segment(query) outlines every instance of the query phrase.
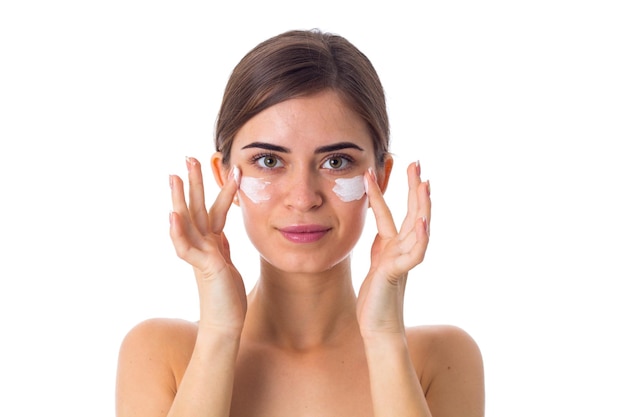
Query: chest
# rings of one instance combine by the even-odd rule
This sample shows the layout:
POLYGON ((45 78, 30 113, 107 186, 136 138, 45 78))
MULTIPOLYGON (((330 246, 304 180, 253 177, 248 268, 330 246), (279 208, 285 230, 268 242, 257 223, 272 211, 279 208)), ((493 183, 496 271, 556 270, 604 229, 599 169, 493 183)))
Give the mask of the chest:
POLYGON ((236 370, 231 411, 231 417, 253 416, 258 417, 268 416, 275 417, 285 416, 314 417, 356 415, 365 417, 372 414, 372 409, 368 371, 364 355, 360 352, 324 352, 303 356, 250 351, 241 353, 236 370))

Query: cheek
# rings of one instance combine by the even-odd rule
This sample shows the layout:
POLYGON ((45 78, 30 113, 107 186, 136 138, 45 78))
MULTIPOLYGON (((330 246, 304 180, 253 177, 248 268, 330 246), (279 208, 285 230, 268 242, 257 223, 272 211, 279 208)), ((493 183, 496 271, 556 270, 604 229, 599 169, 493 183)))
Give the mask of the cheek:
POLYGON ((241 218, 243 221, 244 230, 253 246, 260 252, 262 248, 258 246, 267 239, 272 216, 272 210, 271 205, 266 202, 255 203, 251 200, 245 197, 240 199, 240 208, 241 218))
POLYGON ((365 195, 364 176, 360 175, 352 178, 340 178, 335 180, 335 185, 332 190, 342 202, 350 202, 354 201, 359 200, 365 195))
POLYGON ((263 179, 252 177, 242 176, 240 181, 239 190, 239 203, 246 231, 253 244, 257 241, 257 234, 261 233, 262 228, 258 226, 264 224, 264 220, 268 219, 270 214, 269 210, 270 208, 268 204, 272 196, 273 187, 271 182, 263 179))
POLYGON ((352 251, 362 235, 367 218, 368 208, 368 198, 363 198, 362 200, 353 202, 352 204, 347 204, 340 202, 336 203, 337 212, 341 219, 341 236, 343 236, 340 253, 348 253, 352 251))
POLYGON ((264 201, 268 201, 271 196, 271 182, 258 178, 242 176, 240 184, 239 189, 253 204, 258 204, 264 201))
MULTIPOLYGON (((240 184, 240 192, 244 194, 251 203, 258 204, 271 200, 273 189, 272 182, 263 179, 252 177, 242 176, 240 184)), ((365 195, 364 176, 360 175, 350 178, 339 178, 334 181, 333 193, 337 196, 340 201, 347 203, 353 202, 361 199, 365 195)))

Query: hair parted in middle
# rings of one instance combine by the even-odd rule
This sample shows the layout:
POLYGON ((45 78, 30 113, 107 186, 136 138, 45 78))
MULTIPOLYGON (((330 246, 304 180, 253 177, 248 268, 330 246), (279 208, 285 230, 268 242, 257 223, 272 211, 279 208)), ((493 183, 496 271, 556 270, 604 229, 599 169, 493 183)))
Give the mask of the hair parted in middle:
POLYGON ((389 141, 389 124, 384 91, 378 75, 369 59, 351 43, 341 36, 316 30, 293 30, 273 37, 261 43, 245 55, 234 69, 227 83, 216 124, 215 139, 216 150, 222 153, 223 164, 229 165, 232 143, 237 133, 246 122, 265 109, 289 99, 311 95, 329 89, 337 92, 344 102, 364 120, 370 130, 375 150, 377 167, 382 166, 388 153, 389 141))

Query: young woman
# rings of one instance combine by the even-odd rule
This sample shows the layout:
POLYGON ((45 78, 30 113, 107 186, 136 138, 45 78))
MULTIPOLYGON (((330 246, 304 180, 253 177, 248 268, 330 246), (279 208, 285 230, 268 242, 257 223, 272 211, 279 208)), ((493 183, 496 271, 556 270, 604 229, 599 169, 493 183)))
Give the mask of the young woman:
POLYGON ((209 166, 222 190, 207 212, 199 160, 188 158, 189 194, 186 199, 182 179, 171 176, 173 210, 170 216, 171 236, 177 254, 193 267, 200 298, 199 322, 159 319, 144 321, 129 332, 120 349, 117 389, 117 416, 130 416, 290 416, 437 416, 484 416, 483 362, 477 345, 465 332, 452 326, 404 327, 403 301, 408 272, 423 260, 429 239, 430 184, 421 180, 419 162, 407 167, 409 194, 407 216, 397 228, 383 198, 393 163, 388 151, 389 128, 382 86, 369 60, 343 37, 312 31, 291 31, 259 44, 238 63, 227 85, 216 127, 216 149, 209 166), (239 205, 248 235, 260 255, 260 275, 254 288, 246 295, 241 276, 230 260, 230 247, 223 230, 230 205, 239 205), (369 207, 373 210, 378 230, 371 252, 371 266, 357 295, 351 283, 350 253, 360 236, 369 207))

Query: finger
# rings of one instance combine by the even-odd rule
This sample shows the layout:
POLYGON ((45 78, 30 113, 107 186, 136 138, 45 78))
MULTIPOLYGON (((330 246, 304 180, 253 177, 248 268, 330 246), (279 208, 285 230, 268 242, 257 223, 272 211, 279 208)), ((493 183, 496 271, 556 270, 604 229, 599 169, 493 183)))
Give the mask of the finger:
POLYGON ((414 267, 423 261, 429 243, 429 239, 426 219, 424 218, 416 222, 413 229, 406 235, 404 239, 398 241, 398 251, 395 260, 395 264, 399 272, 407 272, 414 267))
POLYGON ((422 218, 424 225, 425 230, 427 235, 431 234, 430 233, 431 211, 431 202, 430 193, 431 195, 430 181, 424 181, 426 182, 420 180, 420 182, 417 188, 418 208, 418 215, 422 218))
POLYGON ((431 211, 431 207, 432 205, 430 195, 430 181, 426 181, 421 183, 418 195, 419 195, 421 211, 423 212, 423 218, 427 235, 430 235, 431 211))
POLYGON ((224 228, 228 211, 232 203, 239 186, 240 174, 239 168, 235 166, 229 175, 227 180, 209 211, 208 216, 211 232, 220 235, 224 228))
POLYGON ((216 249, 210 245, 197 246, 195 242, 193 242, 188 233, 184 218, 177 212, 170 213, 170 236, 175 248, 177 256, 204 273, 208 273, 211 268, 219 270, 225 266, 220 263, 221 256, 212 256, 217 254, 216 249))
POLYGON ((205 197, 203 179, 200 162, 197 159, 188 157, 186 161, 189 179, 189 213, 191 221, 202 235, 206 235, 208 232, 208 216, 205 203, 205 197))
POLYGON ((230 245, 224 233, 221 234, 221 239, 222 253, 226 261, 230 264, 232 264, 230 248, 230 245))
POLYGON ((170 183, 172 203, 173 212, 179 213, 178 214, 187 221, 189 218, 189 213, 185 197, 184 188, 183 183, 181 178, 176 175, 170 175, 170 183))
POLYGON ((407 167, 407 174, 409 189, 407 205, 407 214, 400 229, 400 236, 402 240, 406 235, 410 233, 416 223, 424 214, 421 210, 421 201, 419 195, 420 191, 419 189, 422 182, 420 177, 421 171, 421 167, 419 161, 415 163, 411 164, 407 167))
POLYGON ((411 249, 408 254, 409 259, 411 260, 408 266, 410 268, 414 267, 423 261, 428 246, 429 240, 427 219, 424 219, 421 225, 416 225, 416 241, 411 249))
POLYGON ((403 237, 398 239, 399 252, 404 254, 413 252, 415 247, 424 246, 428 244, 429 237, 428 234, 428 225, 425 217, 419 219, 414 225, 414 227, 403 237))
POLYGON ((418 162, 411 164, 407 167, 407 176, 409 188, 407 207, 407 214, 400 229, 400 233, 402 238, 408 233, 413 226, 420 215, 419 210, 420 209, 419 202, 418 189, 421 182, 420 173, 421 169, 418 160, 418 162))
POLYGON ((172 212, 178 215, 180 226, 190 241, 192 241, 196 246, 200 246, 202 242, 202 237, 194 225, 191 219, 188 207, 186 202, 183 182, 181 178, 175 175, 170 175, 170 183, 172 198, 172 212))
POLYGON ((366 192, 368 196, 370 205, 374 214, 379 235, 384 238, 391 238, 397 235, 397 231, 391 211, 384 200, 383 195, 377 183, 372 169, 371 168, 365 173, 364 177, 366 192))
POLYGON ((425 255, 427 247, 427 240, 422 240, 419 245, 415 245, 409 252, 401 254, 395 258, 394 265, 396 269, 395 273, 399 276, 407 273, 416 266, 423 262, 425 255))
POLYGON ((409 187, 408 212, 414 215, 419 215, 419 211, 421 206, 419 199, 419 188, 422 182, 421 177, 421 166, 419 160, 413 164, 410 164, 407 168, 407 175, 409 187))
POLYGON ((409 191, 407 215, 401 227, 400 234, 403 239, 413 229, 414 225, 422 221, 425 217, 426 221, 425 225, 427 231, 429 230, 431 206, 430 197, 430 185, 429 181, 423 182, 421 179, 421 168, 419 161, 414 164, 409 165, 407 169, 407 174, 409 185, 409 191))

